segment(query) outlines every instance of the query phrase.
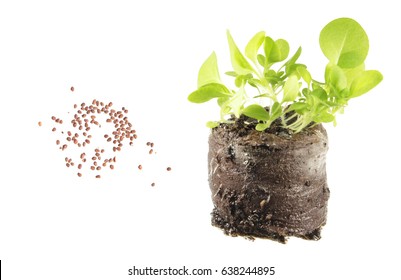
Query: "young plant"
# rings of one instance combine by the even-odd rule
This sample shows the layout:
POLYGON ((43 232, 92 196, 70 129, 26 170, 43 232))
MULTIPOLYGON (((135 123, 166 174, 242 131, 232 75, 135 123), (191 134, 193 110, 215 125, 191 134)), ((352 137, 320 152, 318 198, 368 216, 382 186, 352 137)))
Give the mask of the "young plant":
POLYGON ((302 51, 301 47, 288 59, 290 51, 288 42, 283 39, 274 40, 262 31, 254 35, 245 48, 245 55, 241 52, 235 43, 229 31, 227 31, 227 36, 233 70, 225 73, 234 78, 236 89, 229 89, 221 80, 218 69, 217 58, 214 52, 208 57, 199 70, 198 79, 198 89, 188 96, 188 100, 195 103, 201 103, 215 99, 220 107, 220 120, 208 122, 207 126, 211 128, 215 127, 222 123, 232 122, 232 116, 239 118, 242 114, 257 121, 256 130, 263 131, 270 127, 275 120, 279 119, 282 126, 293 131, 298 132, 312 124, 336 122, 335 117, 337 113, 342 113, 349 100, 361 96, 376 86, 383 78, 380 72, 375 70, 365 70, 365 61, 369 48, 369 43, 367 35, 362 27, 355 20, 348 18, 339 18, 327 24, 321 31, 319 40, 321 50, 329 61, 325 69, 324 82, 320 82, 313 79, 305 64, 297 63, 302 51))

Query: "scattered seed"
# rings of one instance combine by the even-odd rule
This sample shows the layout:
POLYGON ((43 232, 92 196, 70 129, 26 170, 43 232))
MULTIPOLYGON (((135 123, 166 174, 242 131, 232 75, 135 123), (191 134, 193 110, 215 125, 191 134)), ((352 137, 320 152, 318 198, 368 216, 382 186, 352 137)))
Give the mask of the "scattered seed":
POLYGON ((38 123, 39 128, 40 127, 42 126, 42 122, 40 120, 38 123))
POLYGON ((114 170, 112 169, 114 169, 114 165, 110 165, 110 169, 114 170))
POLYGON ((165 170, 170 171, 172 170, 171 167, 166 167, 168 168, 165 170))
POLYGON ((82 168, 82 164, 78 164, 78 169, 81 169, 82 168))
POLYGON ((154 181, 152 184, 151 182, 151 186, 154 187, 155 185, 154 181))
POLYGON ((75 90, 73 86, 72 85, 70 89, 72 93, 73 91, 74 93, 74 89, 75 90))
POLYGON ((101 176, 100 175, 96 175, 96 178, 101 178, 101 176))
POLYGON ((56 140, 56 145, 59 145, 60 144, 60 140, 56 140))
POLYGON ((142 165, 138 165, 138 169, 141 170, 142 170, 142 165))

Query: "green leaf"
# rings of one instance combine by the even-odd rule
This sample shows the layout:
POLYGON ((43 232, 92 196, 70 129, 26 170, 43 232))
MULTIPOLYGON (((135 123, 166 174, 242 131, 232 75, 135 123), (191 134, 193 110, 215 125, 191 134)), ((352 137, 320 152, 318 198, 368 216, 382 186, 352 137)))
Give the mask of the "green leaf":
POLYGON ((308 104, 304 103, 294 103, 289 107, 290 111, 295 111, 297 113, 302 115, 303 114, 308 111, 309 107, 308 109, 308 104))
POLYGON ((243 87, 242 87, 223 105, 230 107, 232 111, 236 118, 238 118, 240 117, 243 106, 246 100, 245 91, 243 87))
POLYGON ((312 78, 310 73, 304 65, 300 65, 297 67, 297 71, 305 82, 310 86, 311 81, 312 83, 312 78))
POLYGON ((350 90, 350 98, 354 98, 359 96, 371 90, 372 89, 381 82, 383 78, 382 74, 378 71, 374 70, 363 71, 358 77, 357 76, 354 80, 351 85, 350 90))
POLYGON ((289 45, 287 41, 283 39, 279 39, 275 41, 268 57, 269 57, 268 61, 269 63, 273 62, 279 62, 284 60, 288 57, 289 53, 289 45))
POLYGON ((266 60, 265 56, 264 56, 260 54, 258 54, 257 57, 258 63, 263 67, 265 67, 266 61, 266 60))
POLYGON ((233 67, 236 73, 240 74, 241 75, 245 75, 255 71, 240 51, 234 41, 229 31, 227 31, 227 37, 230 51, 231 61, 233 67))
POLYGON ((344 69, 344 72, 347 79, 347 87, 350 87, 354 79, 365 71, 365 65, 363 62, 362 64, 354 68, 352 68, 344 69))
POLYGON ((269 124, 265 123, 258 123, 255 128, 257 131, 262 131, 266 130, 269 126, 269 124))
POLYGON ((232 71, 225 72, 226 75, 234 77, 237 77, 239 75, 235 72, 233 71, 232 71))
POLYGON ((358 66, 363 63, 368 53, 369 47, 369 43, 367 35, 361 25, 354 20, 349 18, 339 18, 327 24, 321 31, 319 39, 321 49, 330 62, 337 65, 342 68, 353 68, 358 66))
POLYGON ((276 101, 270 109, 270 122, 272 122, 276 119, 281 116, 282 112, 282 108, 280 103, 276 101))
POLYGON ((218 72, 217 58, 215 52, 213 52, 206 60, 202 65, 199 71, 198 76, 198 88, 199 88, 204 85, 211 83, 221 83, 220 79, 219 70, 218 72))
POLYGON ((229 97, 230 93, 229 91, 224 85, 216 83, 210 83, 212 84, 208 84, 201 87, 197 90, 193 92, 188 96, 188 100, 191 102, 196 103, 203 103, 208 101, 214 98, 225 97, 229 97))
POLYGON ((286 68, 291 66, 291 65, 295 64, 296 60, 297 61, 301 54, 302 50, 302 49, 303 48, 299 47, 294 55, 285 63, 286 67, 286 68))
POLYGON ((326 123, 333 122, 335 119, 334 115, 331 114, 326 111, 321 111, 320 113, 313 117, 313 121, 317 123, 326 123))
POLYGON ((326 68, 325 79, 326 77, 326 83, 333 87, 338 93, 347 87, 347 79, 345 73, 339 66, 331 64, 328 64, 326 68))
POLYGON ((284 93, 282 102, 289 102, 294 101, 297 97, 299 92, 300 86, 298 82, 298 79, 296 75, 291 75, 287 80, 284 85, 283 89, 283 93, 284 93))
POLYGON ((266 109, 261 106, 256 104, 252 104, 245 108, 242 112, 245 115, 251 118, 253 118, 257 120, 266 121, 269 119, 269 114, 266 110, 266 109))
POLYGON ((255 34, 251 40, 250 40, 245 49, 245 55, 256 64, 257 62, 257 56, 259 48, 260 48, 264 41, 265 37, 265 33, 266 32, 262 31, 255 34))
POLYGON ((275 44, 274 40, 271 37, 267 36, 265 37, 264 46, 265 60, 265 64, 261 66, 265 67, 267 62, 268 64, 269 62, 269 58, 271 54, 271 52, 275 44))
POLYGON ((212 121, 208 121, 206 124, 207 127, 212 129, 218 126, 219 124, 219 122, 212 121))

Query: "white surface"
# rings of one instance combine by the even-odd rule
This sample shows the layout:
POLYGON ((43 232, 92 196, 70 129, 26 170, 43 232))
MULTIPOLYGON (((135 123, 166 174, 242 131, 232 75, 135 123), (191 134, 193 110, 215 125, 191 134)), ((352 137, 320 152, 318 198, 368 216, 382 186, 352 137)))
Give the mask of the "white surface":
MULTIPOLYGON (((133 266, 210 268, 219 269, 225 266, 276 266, 275 279, 400 279, 400 274, 395 256, 400 249, 400 233, 399 120, 397 105, 401 100, 397 84, 399 80, 399 34, 400 18, 394 1, 202 1, 56 1, 1 1, 0 6, 0 89, 2 97, 0 151, 1 158, 0 209, 0 255, 3 279, 128 279, 127 270, 133 266), (330 142, 328 161, 328 174, 331 193, 328 222, 318 243, 291 238, 287 246, 264 240, 251 242, 241 238, 230 238, 211 226, 209 213, 212 207, 207 181, 206 159, 208 130, 203 125, 218 109, 210 105, 197 106, 186 102, 186 96, 195 89, 197 72, 202 62, 214 49, 217 53, 221 72, 229 70, 229 59, 225 36, 226 28, 230 29, 241 50, 254 33, 263 29, 274 38, 282 37, 289 41, 293 52, 301 44, 304 52, 301 58, 314 74, 324 69, 326 61, 319 49, 318 36, 321 29, 330 20, 344 15, 360 21, 372 42, 366 67, 380 70, 384 76, 383 83, 367 95, 351 103, 335 128, 328 127, 330 142), (137 169, 138 162, 151 159, 134 148, 123 154, 115 172, 107 174, 100 180, 86 177, 79 178, 64 166, 64 155, 55 146, 51 128, 50 115, 66 115, 75 102, 89 101, 95 98, 130 108, 129 116, 137 130, 142 143, 151 140, 157 144, 157 159, 147 165, 154 169, 143 175, 137 169), (169 174, 163 170, 169 164, 174 170, 169 174), (151 179, 157 182, 156 188, 149 187, 151 179), (76 87, 74 94, 69 91, 70 85, 76 87), (43 121, 43 126, 38 128, 37 121, 43 121)), ((198 279, 222 279, 216 275, 198 279)), ((266 279, 262 276, 237 278, 266 279)))

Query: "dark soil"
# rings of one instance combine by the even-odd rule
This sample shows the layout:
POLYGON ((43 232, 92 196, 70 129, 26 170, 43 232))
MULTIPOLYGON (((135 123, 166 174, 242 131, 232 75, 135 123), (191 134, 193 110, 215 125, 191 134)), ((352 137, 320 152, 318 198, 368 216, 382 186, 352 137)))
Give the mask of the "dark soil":
POLYGON ((320 240, 321 227, 326 224, 327 205, 329 194, 326 177, 326 165, 325 161, 328 148, 328 141, 326 132, 322 125, 315 125, 297 134, 293 134, 276 123, 268 130, 264 132, 259 132, 254 129, 255 123, 249 122, 246 118, 242 117, 233 124, 223 124, 213 129, 209 139, 209 180, 214 206, 212 214, 212 224, 224 230, 226 234, 233 236, 244 236, 250 238, 266 238, 285 243, 288 236, 295 236, 310 240, 320 240))

